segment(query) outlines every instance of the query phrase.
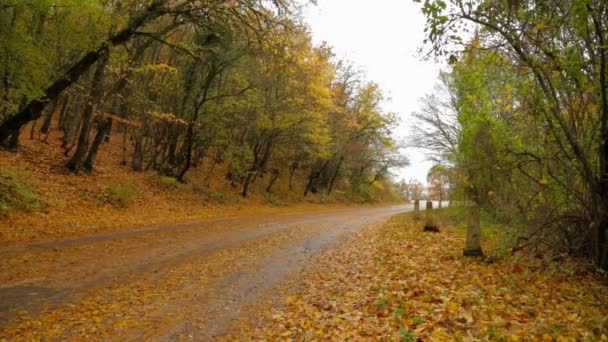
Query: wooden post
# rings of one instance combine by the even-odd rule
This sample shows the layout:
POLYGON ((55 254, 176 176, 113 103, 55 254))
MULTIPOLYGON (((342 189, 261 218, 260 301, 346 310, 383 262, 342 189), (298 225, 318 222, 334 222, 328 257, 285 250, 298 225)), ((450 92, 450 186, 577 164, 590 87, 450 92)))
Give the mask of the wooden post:
POLYGON ((414 203, 414 217, 416 220, 420 220, 421 216, 420 213, 420 202, 417 198, 414 203))
POLYGON ((434 222, 432 210, 433 210, 433 205, 431 201, 427 201, 426 206, 426 222, 424 227, 424 231, 437 232, 439 231, 438 227, 434 222))
POLYGON ((470 256, 472 257, 483 256, 483 252, 481 246, 481 240, 480 217, 480 211, 479 206, 475 203, 474 203, 468 207, 467 227, 465 247, 463 253, 464 256, 470 256))
POLYGON ((604 231, 605 238, 604 239, 605 242, 603 248, 602 254, 600 257, 600 262, 599 266, 602 267, 606 267, 608 264, 608 231, 604 231))

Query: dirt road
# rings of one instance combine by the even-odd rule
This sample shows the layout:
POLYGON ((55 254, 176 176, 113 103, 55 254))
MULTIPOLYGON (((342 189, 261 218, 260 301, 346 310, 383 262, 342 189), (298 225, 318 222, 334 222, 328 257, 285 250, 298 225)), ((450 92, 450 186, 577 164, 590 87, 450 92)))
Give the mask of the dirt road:
POLYGON ((335 246, 341 237, 383 220, 395 214, 411 210, 408 206, 347 209, 313 213, 296 213, 229 218, 139 229, 123 232, 21 246, 0 248, 0 339, 17 340, 47 339, 52 340, 79 340, 83 338, 102 340, 215 340, 228 335, 235 320, 253 314, 247 307, 263 298, 273 295, 273 287, 286 281, 293 272, 297 272, 306 260, 321 248, 335 246))

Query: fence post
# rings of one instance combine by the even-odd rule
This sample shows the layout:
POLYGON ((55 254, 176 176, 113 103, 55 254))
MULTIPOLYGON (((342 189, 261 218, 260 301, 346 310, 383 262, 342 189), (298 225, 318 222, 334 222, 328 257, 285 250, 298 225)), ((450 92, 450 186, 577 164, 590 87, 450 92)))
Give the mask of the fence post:
POLYGON ((467 219, 467 226, 465 247, 463 251, 463 255, 466 256, 476 257, 477 256, 483 256, 483 252, 481 246, 481 239, 480 216, 480 210, 479 206, 475 202, 473 204, 467 207, 468 212, 467 219))
POLYGON ((435 223, 433 217, 433 204, 431 201, 427 201, 426 206, 426 222, 424 227, 424 231, 437 232, 439 231, 438 227, 435 223))
POLYGON ((414 203, 414 217, 417 221, 418 220, 421 218, 420 211, 420 202, 417 198, 414 203))

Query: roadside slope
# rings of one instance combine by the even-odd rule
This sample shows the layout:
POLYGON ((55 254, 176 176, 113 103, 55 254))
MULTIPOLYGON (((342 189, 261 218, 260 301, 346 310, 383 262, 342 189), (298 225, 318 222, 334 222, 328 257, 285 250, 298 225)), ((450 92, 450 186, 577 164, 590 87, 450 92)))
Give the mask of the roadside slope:
POLYGON ((380 228, 370 228, 348 238, 341 248, 329 250, 319 255, 295 281, 284 289, 283 305, 268 304, 257 309, 263 317, 257 324, 245 322, 240 339, 269 340, 279 338, 287 340, 330 340, 334 341, 387 339, 392 340, 415 341, 419 338, 425 341, 485 340, 508 341, 528 340, 537 341, 605 341, 608 337, 608 290, 606 277, 594 273, 567 259, 559 262, 544 258, 522 258, 517 254, 489 262, 462 258, 463 235, 461 231, 443 227, 439 234, 423 233, 419 223, 414 222, 412 215, 399 215, 380 228))
POLYGON ((275 187, 276 192, 267 193, 265 189, 267 180, 262 176, 252 187, 251 195, 246 199, 241 196, 239 190, 225 181, 226 167, 218 164, 210 173, 203 159, 201 166, 191 170, 187 175, 187 183, 183 184, 170 177, 163 177, 154 171, 136 172, 127 165, 121 165, 122 153, 121 138, 115 135, 100 150, 97 165, 91 173, 74 174, 67 171, 65 164, 66 158, 58 145, 59 133, 53 131, 47 143, 37 139, 24 139, 17 153, 0 151, 0 188, 4 191, 5 187, 17 186, 28 200, 20 207, 12 208, 4 203, 5 197, 0 195, 0 247, 36 242, 70 238, 128 230, 139 227, 248 215, 321 210, 343 208, 355 204, 339 192, 332 196, 310 194, 303 198, 305 175, 304 171, 295 171, 291 190, 286 177, 279 178, 275 187))

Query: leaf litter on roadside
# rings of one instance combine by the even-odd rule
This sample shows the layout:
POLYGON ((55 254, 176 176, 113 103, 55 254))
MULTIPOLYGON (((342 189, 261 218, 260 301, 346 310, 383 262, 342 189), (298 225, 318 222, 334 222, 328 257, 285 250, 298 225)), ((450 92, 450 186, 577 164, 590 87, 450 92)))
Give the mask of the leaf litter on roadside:
POLYGON ((462 257, 463 235, 451 229, 444 229, 440 234, 424 233, 409 214, 392 218, 382 226, 368 229, 347 239, 340 247, 328 250, 314 260, 289 287, 297 290, 283 289, 286 293, 282 304, 264 312, 257 325, 251 324, 243 329, 248 338, 266 340, 322 341, 329 340, 473 341, 480 340, 513 341, 608 341, 608 289, 605 276, 586 269, 573 272, 575 264, 553 262, 515 254, 490 262, 478 258, 470 259, 462 257))

